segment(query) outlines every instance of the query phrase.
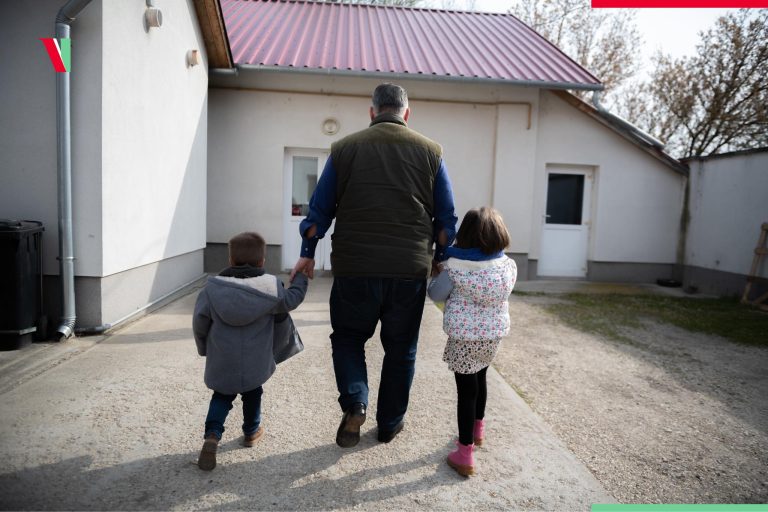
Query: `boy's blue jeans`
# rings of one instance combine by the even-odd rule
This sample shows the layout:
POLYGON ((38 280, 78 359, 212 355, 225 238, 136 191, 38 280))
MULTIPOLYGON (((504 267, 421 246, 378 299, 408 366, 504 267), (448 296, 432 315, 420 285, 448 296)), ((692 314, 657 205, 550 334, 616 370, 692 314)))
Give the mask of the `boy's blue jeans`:
POLYGON ((426 291, 426 279, 377 278, 371 277, 335 277, 330 298, 330 313, 333 332, 331 336, 333 361, 341 408, 345 411, 355 403, 368 404, 368 385, 364 343, 374 335, 377 324, 381 321, 380 337, 385 354, 381 374, 376 418, 379 428, 385 431, 393 430, 403 418, 407 409, 410 390, 414 374, 418 338, 426 291))
MULTIPOLYGON (((224 424, 233 402, 238 394, 227 395, 214 391, 213 395, 210 402, 209 409, 205 424, 205 432, 204 437, 214 434, 220 440, 225 429, 224 424)), ((250 435, 254 433, 258 430, 261 420, 261 399, 263 392, 263 388, 261 386, 253 390, 241 394, 243 409, 243 431, 245 435, 250 435)))

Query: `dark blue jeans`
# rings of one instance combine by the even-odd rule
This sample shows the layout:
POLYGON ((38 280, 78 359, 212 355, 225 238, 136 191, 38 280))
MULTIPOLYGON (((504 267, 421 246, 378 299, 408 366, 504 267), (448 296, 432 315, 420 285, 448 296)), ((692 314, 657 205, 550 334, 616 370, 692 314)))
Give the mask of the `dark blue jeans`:
POLYGON ((341 408, 345 410, 357 402, 368 404, 368 383, 364 344, 373 336, 377 324, 381 320, 381 341, 385 353, 381 374, 376 418, 380 430, 392 430, 403 418, 408 407, 409 394, 414 374, 418 337, 426 291, 426 279, 375 278, 371 277, 335 277, 330 298, 330 312, 333 331, 331 335, 333 361, 341 408))
MULTIPOLYGON (((213 395, 211 399, 205 425, 205 431, 204 438, 213 433, 220 440, 225 429, 224 424, 229 412, 232 408, 232 404, 238 394, 227 395, 214 391, 213 395)), ((261 386, 253 390, 241 394, 243 413, 243 431, 245 435, 250 435, 254 433, 258 430, 261 420, 261 399, 263 390, 261 386)))

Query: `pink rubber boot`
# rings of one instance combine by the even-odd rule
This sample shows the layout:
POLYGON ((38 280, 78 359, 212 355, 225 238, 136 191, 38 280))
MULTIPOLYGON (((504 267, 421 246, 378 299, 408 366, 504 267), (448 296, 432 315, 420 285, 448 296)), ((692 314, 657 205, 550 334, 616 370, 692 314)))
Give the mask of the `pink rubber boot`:
POLYGON ((457 441, 456 443, 457 448, 447 456, 447 464, 461 475, 467 477, 474 474, 474 455, 473 457, 474 444, 464 445, 457 441))
POLYGON ((484 441, 485 433, 485 419, 478 419, 480 420, 475 420, 473 433, 474 441, 475 446, 482 446, 484 441))

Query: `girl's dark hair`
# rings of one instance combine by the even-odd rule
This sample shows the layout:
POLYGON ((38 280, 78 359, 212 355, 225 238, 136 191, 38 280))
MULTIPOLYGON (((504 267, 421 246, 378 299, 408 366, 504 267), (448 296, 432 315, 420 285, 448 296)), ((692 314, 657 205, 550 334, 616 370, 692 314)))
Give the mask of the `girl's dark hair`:
POLYGON ((247 265, 256 266, 260 266, 265 258, 266 246, 264 238, 256 232, 244 232, 235 236, 229 240, 229 253, 231 264, 235 266, 247 265))
POLYGON ((489 207, 480 207, 468 211, 464 217, 457 233, 455 243, 456 247, 465 249, 478 248, 485 254, 493 254, 505 249, 510 244, 510 237, 507 229, 499 212, 489 207))

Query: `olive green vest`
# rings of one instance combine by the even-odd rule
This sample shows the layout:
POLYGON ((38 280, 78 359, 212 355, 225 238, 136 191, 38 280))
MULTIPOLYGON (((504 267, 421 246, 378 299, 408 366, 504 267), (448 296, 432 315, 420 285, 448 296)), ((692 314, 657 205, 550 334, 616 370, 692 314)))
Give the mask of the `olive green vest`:
POLYGON ((426 278, 431 268, 431 249, 433 241, 433 190, 435 178, 440 165, 442 150, 438 144, 408 128, 401 117, 388 113, 382 113, 373 120, 370 127, 342 139, 331 146, 331 157, 337 176, 337 199, 336 222, 332 240, 331 261, 334 275, 341 277, 359 276, 378 277, 426 278))

